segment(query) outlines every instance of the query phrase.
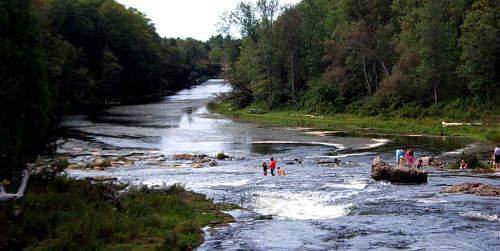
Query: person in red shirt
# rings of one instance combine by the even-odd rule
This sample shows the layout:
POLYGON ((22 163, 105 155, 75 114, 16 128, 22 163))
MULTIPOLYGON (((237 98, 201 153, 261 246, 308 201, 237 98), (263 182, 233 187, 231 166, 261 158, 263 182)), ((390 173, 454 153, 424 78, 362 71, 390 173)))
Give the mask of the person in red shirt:
POLYGON ((275 176, 274 171, 274 170, 276 166, 276 162, 273 158, 272 156, 270 159, 270 165, 269 167, 271 171, 272 176, 275 176))

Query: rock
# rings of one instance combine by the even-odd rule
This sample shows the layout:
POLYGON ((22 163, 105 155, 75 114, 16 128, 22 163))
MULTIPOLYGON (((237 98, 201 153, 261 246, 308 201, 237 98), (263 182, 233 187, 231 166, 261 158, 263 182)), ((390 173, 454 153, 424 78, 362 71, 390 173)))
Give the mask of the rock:
POLYGON ((209 166, 214 167, 212 166, 216 166, 219 164, 214 160, 212 160, 209 164, 209 166))
POLYGON ((96 158, 92 163, 93 167, 94 166, 106 167, 111 166, 111 160, 108 158, 96 158))
POLYGON ((202 165, 199 163, 193 163, 191 167, 194 168, 202 168, 202 165))
POLYGON ((78 165, 76 164, 70 164, 72 165, 68 165, 67 169, 70 170, 75 170, 80 169, 78 165))
POLYGON ((212 161, 208 158, 202 158, 202 160, 201 158, 199 162, 202 163, 206 163, 212 161))
POLYGON ((378 180, 385 180, 393 182, 410 183, 420 183, 427 182, 428 171, 422 170, 409 166, 405 164, 401 164, 397 166, 391 166, 384 160, 378 155, 372 162, 372 166, 371 173, 373 179, 378 180))
POLYGON ((439 192, 442 193, 463 193, 476 195, 481 196, 500 197, 500 187, 495 186, 491 184, 487 184, 476 182, 467 182, 465 183, 451 186, 444 189, 439 192))
POLYGON ((433 161, 434 160, 432 156, 427 156, 420 158, 416 161, 418 162, 418 160, 422 160, 422 165, 426 166, 430 166, 433 161))
POLYGON ((321 160, 317 162, 318 165, 331 164, 333 163, 336 164, 340 163, 342 161, 339 159, 334 158, 336 159, 332 160, 321 160))
POLYGON ((104 181, 117 180, 117 178, 116 177, 108 176, 94 176, 92 177, 86 177, 85 180, 96 181, 104 181))

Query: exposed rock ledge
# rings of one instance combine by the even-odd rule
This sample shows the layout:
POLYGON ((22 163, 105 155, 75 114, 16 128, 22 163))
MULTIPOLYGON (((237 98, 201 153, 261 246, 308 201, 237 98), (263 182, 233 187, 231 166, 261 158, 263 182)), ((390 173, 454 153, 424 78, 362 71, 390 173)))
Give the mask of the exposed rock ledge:
POLYGON ((385 180, 393 182, 410 183, 422 183, 427 182, 427 178, 428 172, 425 170, 418 169, 412 166, 405 164, 401 164, 397 166, 391 166, 384 160, 378 155, 372 162, 372 166, 371 173, 373 179, 378 180, 385 180))
POLYGON ((451 186, 444 189, 439 192, 442 193, 463 193, 476 195, 481 196, 483 196, 500 197, 500 187, 495 186, 491 184, 487 184, 476 182, 467 182, 465 183, 451 186))

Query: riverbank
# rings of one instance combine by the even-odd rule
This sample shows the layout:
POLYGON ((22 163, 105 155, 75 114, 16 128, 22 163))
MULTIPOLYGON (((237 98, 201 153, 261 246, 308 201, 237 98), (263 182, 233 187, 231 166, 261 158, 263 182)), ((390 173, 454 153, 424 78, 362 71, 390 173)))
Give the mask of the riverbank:
MULTIPOLYGON (((317 128, 322 130, 343 131, 354 132, 361 135, 374 133, 381 134, 396 134, 401 135, 447 137, 465 137, 470 139, 472 143, 464 151, 475 154, 486 163, 490 160, 494 149, 494 145, 500 141, 500 132, 498 129, 498 123, 481 123, 481 125, 465 125, 443 126, 443 122, 457 122, 439 118, 421 118, 423 119, 399 118, 361 117, 351 114, 338 114, 330 116, 324 115, 308 114, 301 111, 268 111, 248 108, 241 110, 235 110, 231 108, 229 104, 224 103, 218 104, 210 103, 209 109, 223 115, 236 119, 240 119, 291 126, 300 126, 317 128)), ((456 156, 441 156, 441 162, 448 163, 453 162, 456 156)))
POLYGON ((220 104, 209 104, 210 109, 228 117, 244 119, 262 122, 290 125, 303 126, 310 126, 343 130, 366 131, 393 134, 423 134, 429 136, 456 136, 469 137, 474 140, 496 142, 500 141, 500 131, 498 130, 499 122, 483 123, 479 125, 463 125, 443 126, 443 122, 461 122, 459 121, 447 121, 446 118, 423 118, 419 119, 407 118, 362 117, 352 114, 320 115, 310 114, 300 111, 268 111, 248 108, 241 110, 235 110, 231 108, 229 104, 222 103, 220 104))
POLYGON ((92 182, 61 177, 47 178, 47 173, 42 171, 32 174, 24 197, 16 201, 0 203, 0 249, 11 250, 31 249, 50 250, 85 250, 94 249, 117 250, 188 250, 200 245, 203 241, 203 232, 201 228, 207 226, 213 228, 224 226, 233 221, 233 217, 220 211, 237 208, 235 204, 215 203, 203 195, 188 191, 178 185, 153 189, 141 187, 131 188, 128 192, 124 192, 125 184, 92 182))

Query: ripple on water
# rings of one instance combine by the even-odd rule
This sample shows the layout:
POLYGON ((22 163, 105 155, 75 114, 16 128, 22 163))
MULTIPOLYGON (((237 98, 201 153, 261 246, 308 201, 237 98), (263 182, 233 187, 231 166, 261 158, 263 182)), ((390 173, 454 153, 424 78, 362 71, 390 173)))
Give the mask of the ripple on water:
POLYGON ((323 201, 310 193, 304 192, 265 192, 257 191, 251 201, 249 206, 256 212, 265 215, 273 215, 278 218, 301 219, 327 219, 340 217, 348 214, 352 204, 335 204, 329 203, 325 200, 323 201))

